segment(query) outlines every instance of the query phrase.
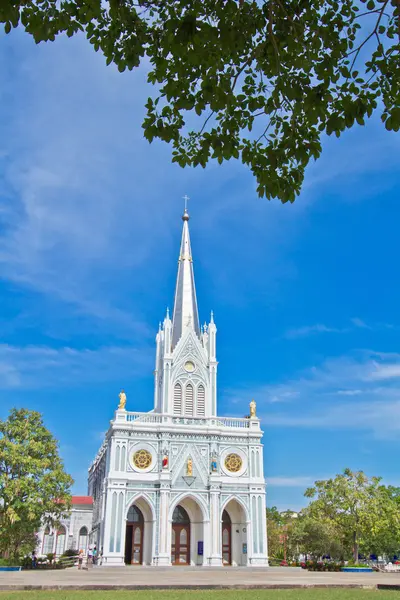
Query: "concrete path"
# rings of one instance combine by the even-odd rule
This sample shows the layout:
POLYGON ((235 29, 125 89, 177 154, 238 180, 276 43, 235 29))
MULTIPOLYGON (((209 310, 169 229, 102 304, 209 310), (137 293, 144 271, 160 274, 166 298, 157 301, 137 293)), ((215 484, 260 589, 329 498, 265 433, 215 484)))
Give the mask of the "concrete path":
POLYGON ((272 567, 268 569, 234 568, 218 568, 172 567, 168 568, 146 567, 95 567, 89 570, 78 571, 77 567, 58 571, 40 571, 0 572, 0 590, 26 589, 173 589, 264 588, 323 587, 362 587, 371 588, 391 586, 400 588, 400 574, 362 573, 325 573, 309 572, 301 569, 272 567))

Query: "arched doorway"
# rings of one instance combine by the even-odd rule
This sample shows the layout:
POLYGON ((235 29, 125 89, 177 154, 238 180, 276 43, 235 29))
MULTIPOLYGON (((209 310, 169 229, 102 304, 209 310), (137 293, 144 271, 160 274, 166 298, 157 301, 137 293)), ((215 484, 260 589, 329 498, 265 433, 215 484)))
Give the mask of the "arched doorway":
POLYGON ((144 525, 144 519, 141 511, 137 506, 132 505, 128 512, 126 526, 125 549, 125 564, 139 565, 143 564, 143 547, 144 525))
POLYGON ((173 565, 190 565, 190 521, 187 511, 179 504, 174 510, 172 518, 172 529, 171 552, 171 560, 173 565))
POLYGON ((247 566, 248 562, 247 533, 247 528, 248 524, 247 513, 243 505, 237 499, 232 498, 225 506, 221 516, 222 526, 222 539, 221 547, 223 562, 224 565, 241 566, 247 566))
POLYGON ((224 509, 222 516, 222 559, 223 565, 232 565, 232 524, 231 519, 227 511, 224 509))

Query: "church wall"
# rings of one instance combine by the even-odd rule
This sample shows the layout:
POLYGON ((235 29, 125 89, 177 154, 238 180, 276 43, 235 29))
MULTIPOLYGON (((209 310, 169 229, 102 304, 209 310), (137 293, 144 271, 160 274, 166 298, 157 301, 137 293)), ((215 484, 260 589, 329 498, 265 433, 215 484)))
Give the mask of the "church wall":
MULTIPOLYGON (((131 504, 146 498, 153 512, 152 520, 146 520, 145 525, 143 560, 145 564, 171 564, 171 516, 170 511, 180 497, 192 496, 199 505, 206 507, 207 517, 200 512, 191 520, 191 561, 192 565, 211 564, 221 564, 221 522, 223 506, 232 495, 238 497, 251 517, 232 517, 232 563, 238 565, 265 563, 265 527, 262 514, 265 510, 265 491, 260 462, 262 447, 259 441, 259 434, 252 434, 248 430, 232 435, 183 433, 180 426, 170 430, 150 424, 146 431, 135 431, 135 422, 122 428, 111 431, 108 449, 108 471, 105 478, 106 486, 106 501, 102 521, 103 532, 99 546, 104 545, 104 563, 124 565, 126 515, 131 504), (136 469, 131 458, 138 449, 147 449, 152 455, 152 463, 146 471, 136 469), (233 475, 226 471, 222 461, 232 450, 241 456, 243 462, 241 470, 233 475), (218 456, 218 473, 211 473, 211 462, 213 454, 218 456), (188 478, 186 474, 188 456, 193 458, 192 477, 188 478), (168 470, 162 469, 162 457, 168 452, 168 470), (198 541, 203 541, 204 556, 198 555, 198 541), (255 502, 254 511, 251 506, 253 497, 255 502), (247 549, 247 553, 243 552, 243 543, 247 549)), ((98 480, 92 474, 92 483, 98 480)))

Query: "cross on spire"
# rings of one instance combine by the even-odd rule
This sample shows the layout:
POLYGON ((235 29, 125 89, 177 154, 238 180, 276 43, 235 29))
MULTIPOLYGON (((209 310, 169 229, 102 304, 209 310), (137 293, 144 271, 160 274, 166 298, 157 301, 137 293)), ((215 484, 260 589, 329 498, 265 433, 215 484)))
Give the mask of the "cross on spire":
POLYGON ((187 203, 189 199, 190 201, 190 197, 189 197, 185 194, 184 198, 183 196, 184 202, 184 207, 186 213, 187 210, 187 203))

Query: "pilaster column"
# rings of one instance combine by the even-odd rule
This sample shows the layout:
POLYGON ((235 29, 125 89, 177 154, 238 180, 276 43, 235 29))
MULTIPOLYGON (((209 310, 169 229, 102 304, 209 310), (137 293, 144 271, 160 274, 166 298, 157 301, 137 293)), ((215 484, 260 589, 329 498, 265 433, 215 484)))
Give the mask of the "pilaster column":
POLYGON ((170 475, 165 473, 165 477, 161 473, 160 480, 161 478, 160 500, 159 504, 158 535, 159 544, 158 555, 156 558, 156 564, 159 566, 169 566, 171 563, 171 536, 169 519, 170 495, 170 475))
MULTIPOLYGON (((220 486, 216 483, 211 483, 210 488, 210 526, 209 530, 211 534, 211 538, 209 564, 211 566, 222 566, 221 539, 221 527, 220 502, 220 486)), ((210 481, 212 480, 213 476, 210 476, 210 481)))

